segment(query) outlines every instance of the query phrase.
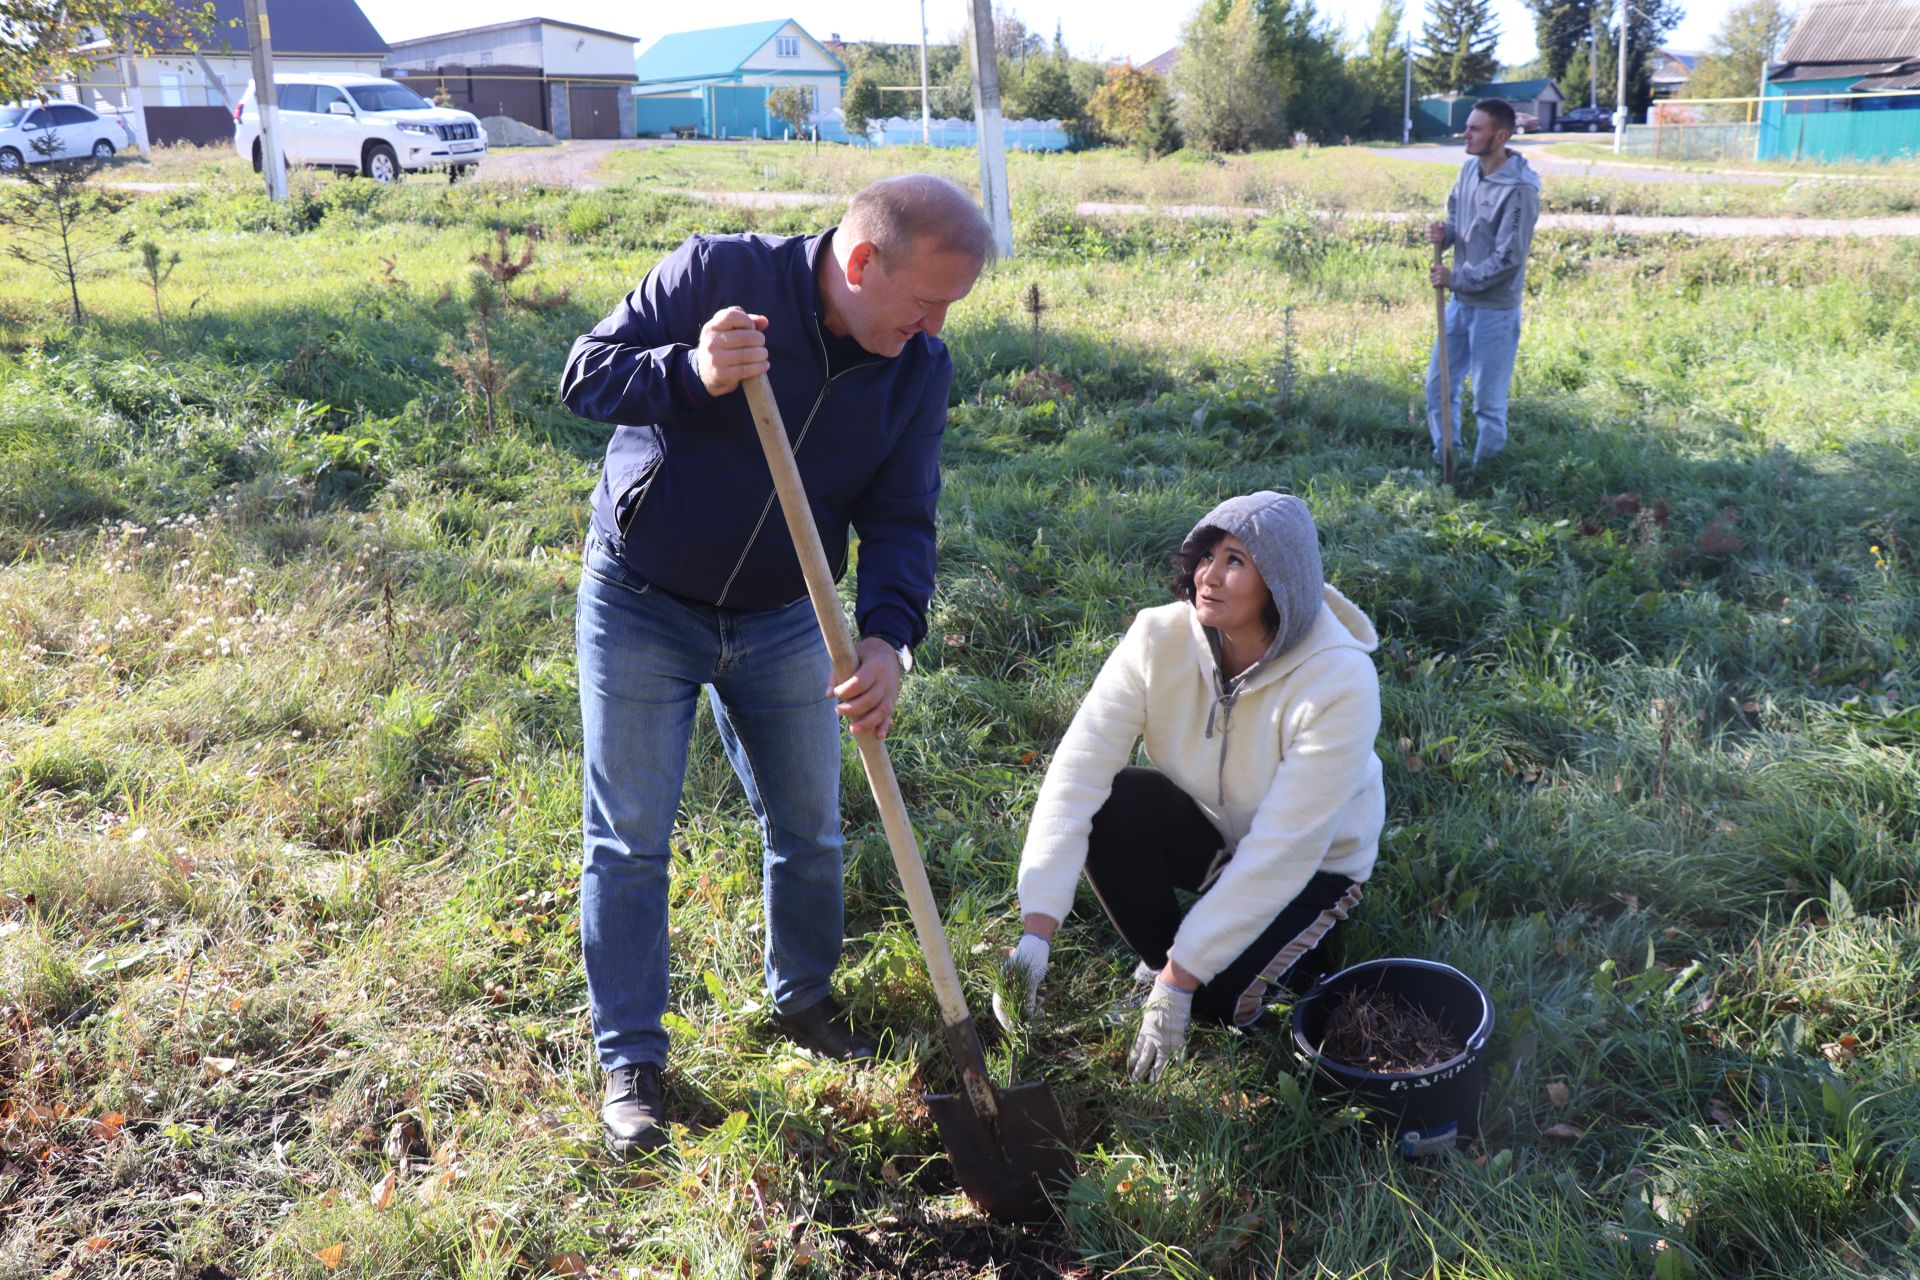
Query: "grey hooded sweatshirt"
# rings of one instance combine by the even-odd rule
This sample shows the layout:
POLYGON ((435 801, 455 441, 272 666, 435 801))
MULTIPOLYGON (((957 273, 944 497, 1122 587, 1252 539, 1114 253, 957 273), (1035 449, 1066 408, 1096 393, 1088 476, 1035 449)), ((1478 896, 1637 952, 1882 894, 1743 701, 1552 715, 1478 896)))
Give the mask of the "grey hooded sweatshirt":
POLYGON ((1462 306, 1507 309, 1521 306, 1526 264, 1539 211, 1540 179, 1521 154, 1508 150, 1505 162, 1490 175, 1482 175, 1479 158, 1469 157, 1448 197, 1447 244, 1455 249, 1452 272, 1454 297, 1462 306))

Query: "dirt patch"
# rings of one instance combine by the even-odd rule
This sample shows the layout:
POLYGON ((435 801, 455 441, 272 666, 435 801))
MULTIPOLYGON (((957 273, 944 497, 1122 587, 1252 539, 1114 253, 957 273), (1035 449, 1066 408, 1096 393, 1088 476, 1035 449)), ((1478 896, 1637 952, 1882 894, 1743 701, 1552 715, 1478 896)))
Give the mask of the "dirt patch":
POLYGON ((1072 1258, 1059 1226, 1026 1229, 999 1224, 978 1216, 957 1217, 936 1215, 921 1210, 892 1215, 869 1228, 843 1228, 840 1234, 848 1277, 886 1277, 901 1280, 970 1280, 986 1274, 1002 1280, 1055 1280, 1092 1274, 1072 1258))
POLYGON ((1351 992, 1330 1011, 1319 1045, 1324 1057, 1360 1069, 1380 1073, 1409 1073, 1430 1069, 1460 1054, 1464 1047, 1462 1040, 1432 1015, 1421 1010, 1397 994, 1377 990, 1351 992))

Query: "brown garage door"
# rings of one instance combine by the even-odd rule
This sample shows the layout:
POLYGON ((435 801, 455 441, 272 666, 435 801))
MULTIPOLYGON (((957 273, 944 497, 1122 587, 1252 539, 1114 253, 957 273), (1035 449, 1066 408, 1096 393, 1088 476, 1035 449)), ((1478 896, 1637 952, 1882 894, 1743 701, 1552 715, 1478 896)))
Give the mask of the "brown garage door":
POLYGON ((569 106, 571 136, 576 139, 610 139, 624 136, 618 116, 619 92, 614 87, 570 85, 569 106))

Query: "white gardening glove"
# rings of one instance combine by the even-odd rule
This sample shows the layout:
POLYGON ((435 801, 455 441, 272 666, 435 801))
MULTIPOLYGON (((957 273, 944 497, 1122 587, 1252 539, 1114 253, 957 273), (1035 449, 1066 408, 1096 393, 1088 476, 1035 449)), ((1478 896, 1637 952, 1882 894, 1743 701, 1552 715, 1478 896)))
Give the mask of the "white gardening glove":
POLYGON ((1143 1006, 1141 1026, 1129 1057, 1132 1079, 1158 1081, 1168 1064, 1183 1056, 1191 1018, 1192 992, 1182 991, 1157 980, 1143 1006))
MULTIPOLYGON (((1024 992, 1022 1006, 1025 1014, 1031 1018, 1037 1006, 1037 990, 1046 972, 1050 955, 1050 941, 1027 932, 1004 962, 1004 977, 1002 987, 1024 992)), ((992 996, 992 1006, 995 1017, 1004 1030, 1013 1031, 1013 1021, 1003 1001, 1001 990, 997 987, 992 996)))

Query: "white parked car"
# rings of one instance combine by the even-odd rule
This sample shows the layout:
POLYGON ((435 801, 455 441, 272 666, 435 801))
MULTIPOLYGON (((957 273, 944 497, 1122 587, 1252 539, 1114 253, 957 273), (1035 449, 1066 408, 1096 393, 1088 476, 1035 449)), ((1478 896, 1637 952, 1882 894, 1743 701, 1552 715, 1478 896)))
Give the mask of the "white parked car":
MULTIPOLYGON (((395 182, 406 172, 443 168, 456 181, 486 156, 488 138, 477 118, 468 112, 436 107, 402 84, 367 75, 288 74, 275 76, 280 144, 288 164, 321 167, 366 176, 381 184, 395 182)), ((250 81, 235 111, 234 147, 259 172, 262 163, 256 86, 250 81)))
POLYGON ((35 104, 0 106, 0 172, 15 173, 25 164, 52 159, 66 160, 88 157, 104 160, 113 156, 121 146, 132 142, 131 129, 118 117, 104 117, 79 104, 55 101, 35 104), (50 156, 36 142, 50 137, 57 138, 59 145, 50 156))

